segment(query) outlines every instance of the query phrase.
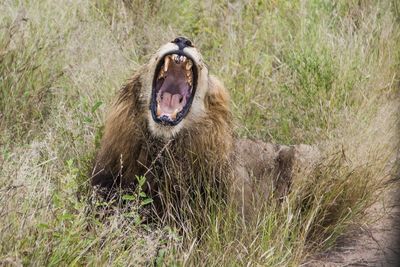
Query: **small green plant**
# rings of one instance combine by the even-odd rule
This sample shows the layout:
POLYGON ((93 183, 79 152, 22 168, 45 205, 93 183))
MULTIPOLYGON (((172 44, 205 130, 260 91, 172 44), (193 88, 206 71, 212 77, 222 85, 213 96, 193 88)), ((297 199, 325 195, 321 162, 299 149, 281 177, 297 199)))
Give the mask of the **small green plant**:
POLYGON ((140 225, 143 221, 142 217, 140 215, 140 211, 144 208, 145 208, 154 201, 153 200, 152 198, 146 195, 146 194, 143 190, 144 187, 146 182, 146 178, 143 176, 138 176, 136 177, 137 181, 137 184, 135 188, 135 191, 131 194, 123 194, 121 197, 122 200, 129 203, 129 207, 133 205, 135 207, 134 211, 130 211, 124 215, 128 216, 126 217, 131 217, 135 218, 135 221, 136 225, 140 225))

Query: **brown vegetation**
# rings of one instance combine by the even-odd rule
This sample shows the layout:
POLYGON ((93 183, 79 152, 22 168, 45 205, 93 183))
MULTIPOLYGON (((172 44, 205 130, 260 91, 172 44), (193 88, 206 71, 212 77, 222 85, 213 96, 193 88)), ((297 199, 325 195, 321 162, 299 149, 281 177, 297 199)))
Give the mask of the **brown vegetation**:
MULTIPOLYGON (((398 183, 384 183, 395 177, 394 162, 399 146, 398 116, 399 112, 400 8, 397 0, 371 1, 129 1, 94 0, 26 1, 6 0, 0 6, 0 199, 0 264, 51 266, 65 265, 126 266, 297 266, 317 250, 324 251, 350 228, 372 222, 369 206, 390 187, 398 187, 398 183), (121 83, 144 64, 152 64, 148 57, 155 49, 176 35, 186 35, 193 40, 209 65, 209 70, 223 81, 231 97, 230 106, 233 124, 230 128, 233 150, 242 149, 235 163, 248 176, 255 165, 263 174, 261 163, 270 163, 279 150, 272 144, 317 144, 325 159, 303 175, 297 171, 295 160, 292 168, 293 182, 288 196, 279 199, 280 189, 275 190, 277 197, 255 203, 265 205, 253 224, 246 223, 224 204, 212 204, 211 200, 226 201, 209 190, 206 204, 195 192, 200 192, 196 177, 185 177, 186 168, 179 178, 173 173, 186 164, 177 160, 164 170, 147 162, 151 168, 146 176, 167 178, 161 182, 176 180, 192 190, 177 198, 172 194, 163 196, 168 204, 180 199, 179 205, 163 205, 166 215, 182 214, 174 223, 143 223, 143 213, 152 201, 137 185, 136 192, 121 195, 122 206, 112 202, 93 202, 89 177, 104 128, 104 115, 121 83), (103 206, 108 216, 98 222, 103 206), (272 157, 264 157, 263 149, 270 151, 272 157)), ((194 101, 190 112, 174 129, 187 127, 195 107, 206 107, 194 101)), ((161 125, 142 117, 150 126, 147 131, 159 139, 161 125)), ((170 142, 160 159, 165 163, 177 148, 170 142)), ((151 73, 139 77, 149 86, 151 73)), ((164 130, 164 137, 169 139, 175 132, 164 130)), ((162 192, 173 192, 171 182, 162 192)), ((271 186, 273 179, 267 177, 263 183, 271 186)), ((201 133, 209 134, 207 124, 201 133)), ((259 189, 258 182, 248 189, 259 189)), ((139 186, 145 181, 139 176, 139 186)))

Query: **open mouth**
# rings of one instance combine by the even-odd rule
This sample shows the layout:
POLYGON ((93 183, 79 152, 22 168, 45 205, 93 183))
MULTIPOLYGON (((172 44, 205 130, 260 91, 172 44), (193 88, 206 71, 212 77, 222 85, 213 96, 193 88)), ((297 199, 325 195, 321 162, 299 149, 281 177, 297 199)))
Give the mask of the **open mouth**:
POLYGON ((161 124, 173 126, 178 124, 187 114, 191 106, 196 89, 197 79, 197 70, 192 59, 181 51, 175 51, 164 56, 159 62, 156 68, 153 80, 152 98, 150 108, 154 121, 161 124))

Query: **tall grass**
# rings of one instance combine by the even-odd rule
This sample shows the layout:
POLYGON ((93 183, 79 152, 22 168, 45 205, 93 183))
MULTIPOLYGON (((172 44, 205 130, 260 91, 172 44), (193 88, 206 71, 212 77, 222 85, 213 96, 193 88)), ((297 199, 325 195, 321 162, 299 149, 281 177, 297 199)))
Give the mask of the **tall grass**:
POLYGON ((261 265, 268 266, 299 265, 310 252, 328 247, 350 226, 362 218, 368 218, 364 211, 384 189, 383 182, 391 177, 393 161, 398 145, 397 126, 400 55, 399 7, 396 1, 203 1, 199 3, 190 1, 66 1, 27 1, 5 0, 0 5, 0 203, 0 263, 23 265, 207 265, 261 265), (177 34, 190 37, 203 54, 212 72, 221 78, 231 93, 236 135, 289 144, 302 143, 319 144, 325 158, 317 168, 309 173, 300 173, 292 192, 281 204, 268 200, 253 224, 243 223, 228 211, 217 209, 207 220, 207 229, 199 239, 199 235, 166 225, 142 225, 137 208, 142 204, 135 196, 124 199, 133 204, 117 208, 101 221, 94 213, 88 212, 90 195, 87 176, 103 125, 103 117, 116 91, 141 63, 162 44, 173 39, 177 34))

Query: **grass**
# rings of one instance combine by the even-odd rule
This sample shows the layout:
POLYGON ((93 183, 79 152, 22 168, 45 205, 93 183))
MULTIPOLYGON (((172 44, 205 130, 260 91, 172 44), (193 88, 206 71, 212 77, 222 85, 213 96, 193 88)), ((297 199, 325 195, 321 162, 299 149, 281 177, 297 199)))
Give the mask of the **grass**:
POLYGON ((33 265, 112 265, 117 266, 158 265, 291 266, 300 264, 312 252, 330 247, 340 234, 362 218, 368 218, 364 211, 384 189, 383 183, 392 173, 391 163, 398 147, 397 124, 400 58, 400 10, 397 1, 239 1, 235 2, 143 1, 26 1, 6 0, 0 6, 0 202, 0 264, 33 265), (88 211, 90 195, 87 178, 102 128, 104 115, 117 90, 130 76, 162 44, 181 34, 190 37, 203 54, 212 72, 221 78, 231 93, 236 135, 287 144, 306 143, 319 145, 327 159, 312 172, 302 176, 290 195, 279 205, 270 200, 254 224, 248 225, 236 221, 234 214, 218 209, 210 217, 201 242, 197 235, 168 225, 142 225, 138 216, 138 196, 128 197, 132 204, 118 208, 103 221, 88 211))

